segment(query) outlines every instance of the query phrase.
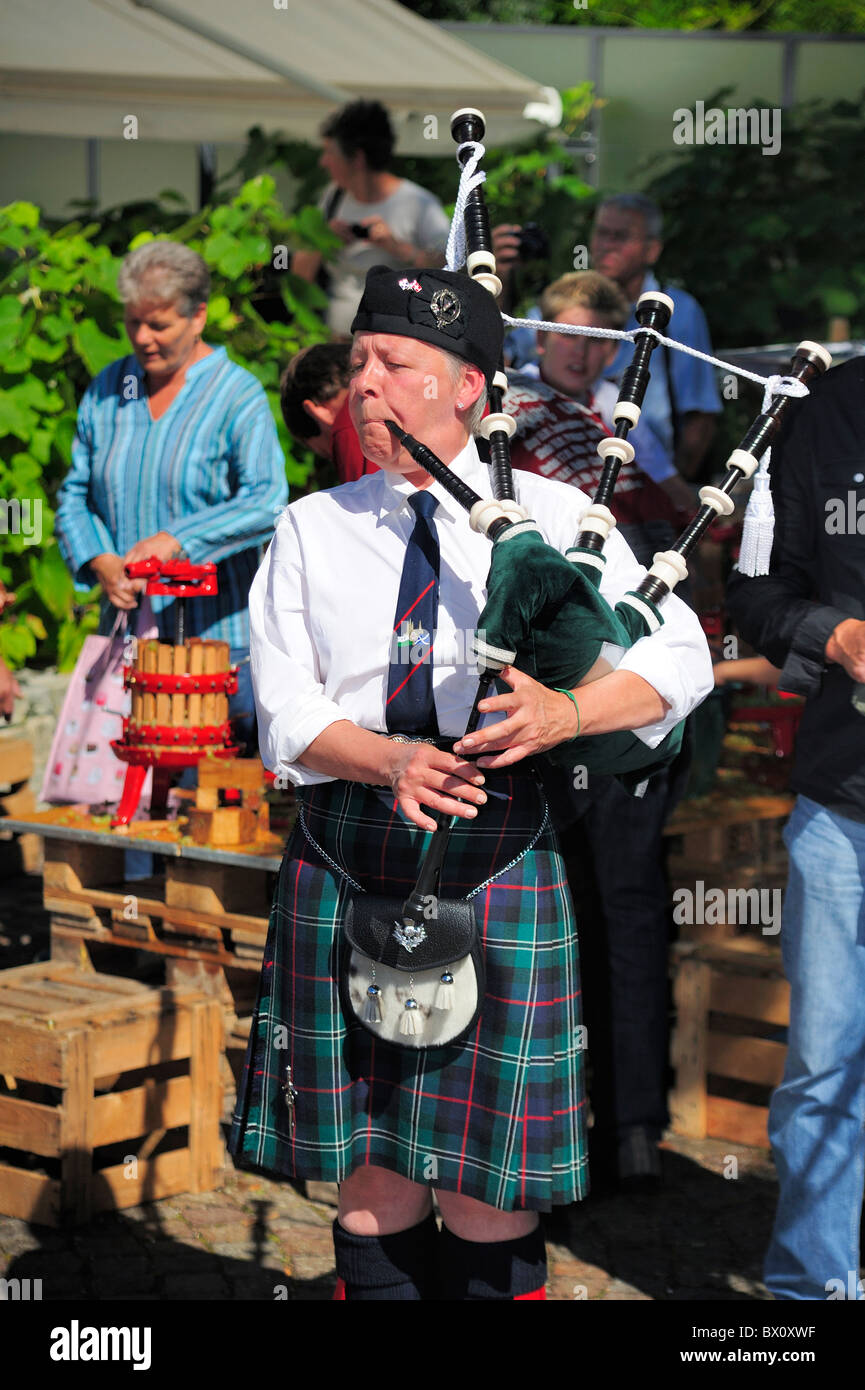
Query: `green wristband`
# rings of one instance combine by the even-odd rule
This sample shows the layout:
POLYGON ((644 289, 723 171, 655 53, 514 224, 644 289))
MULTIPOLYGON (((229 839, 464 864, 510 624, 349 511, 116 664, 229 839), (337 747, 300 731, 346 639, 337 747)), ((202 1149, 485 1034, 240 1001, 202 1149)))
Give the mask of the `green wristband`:
POLYGON ((554 688, 556 692, 565 694, 572 702, 577 712, 578 721, 578 725, 576 733, 574 737, 579 737, 581 726, 581 719, 579 706, 575 697, 570 690, 562 688, 554 688))

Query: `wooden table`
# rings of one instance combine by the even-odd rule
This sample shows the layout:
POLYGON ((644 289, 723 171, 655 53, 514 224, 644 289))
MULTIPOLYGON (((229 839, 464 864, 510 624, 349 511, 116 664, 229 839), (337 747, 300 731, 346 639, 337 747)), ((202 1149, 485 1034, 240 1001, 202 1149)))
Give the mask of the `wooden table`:
POLYGON ((144 821, 131 833, 112 831, 100 820, 59 807, 26 817, 3 820, 4 830, 40 835, 44 843, 44 906, 50 914, 51 959, 86 968, 133 974, 137 963, 130 951, 144 951, 163 959, 165 985, 195 990, 221 1000, 228 1044, 237 1051, 244 1047, 258 982, 275 880, 282 861, 283 837, 274 835, 259 843, 216 849, 193 844, 166 827, 148 837, 144 821), (135 849, 156 855, 162 870, 149 879, 125 880, 125 852, 135 849))

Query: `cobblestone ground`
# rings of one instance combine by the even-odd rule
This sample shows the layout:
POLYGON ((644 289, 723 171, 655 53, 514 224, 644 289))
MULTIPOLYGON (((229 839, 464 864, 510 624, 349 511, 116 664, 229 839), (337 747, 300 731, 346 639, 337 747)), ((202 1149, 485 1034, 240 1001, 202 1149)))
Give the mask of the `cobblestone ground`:
MULTIPOLYGON (((42 1279, 42 1299, 327 1300, 332 1296, 334 1277, 330 1227, 334 1214, 335 1188, 325 1184, 289 1185, 235 1170, 228 1159, 223 1188, 208 1194, 184 1195, 97 1218, 88 1226, 58 1232, 0 1215, 0 1278, 42 1279)), ((684 1140, 672 1135, 663 1146, 664 1186, 653 1196, 596 1195, 574 1207, 557 1210, 546 1222, 549 1264, 548 1297, 553 1300, 766 1300, 760 1272, 775 1203, 775 1177, 768 1153, 720 1142, 684 1140)), ((35 877, 0 883, 0 968, 28 963, 47 951, 47 923, 41 909, 41 882, 35 877)))
MULTIPOLYGON (((98 1217, 88 1226, 60 1232, 0 1216, 0 1277, 42 1279, 42 1299, 325 1300, 332 1296, 334 1280, 330 1227, 334 1215, 335 1187, 312 1183, 307 1190, 234 1170, 228 1162, 224 1187, 212 1193, 181 1196, 98 1217)), ((768 1298, 759 1278, 775 1195, 768 1156, 755 1150, 739 1150, 737 1179, 723 1177, 724 1168, 730 1169, 730 1145, 673 1140, 664 1146, 665 1186, 659 1195, 594 1197, 581 1205, 559 1210, 547 1222, 549 1273, 547 1296, 552 1300, 747 1300, 768 1298)))

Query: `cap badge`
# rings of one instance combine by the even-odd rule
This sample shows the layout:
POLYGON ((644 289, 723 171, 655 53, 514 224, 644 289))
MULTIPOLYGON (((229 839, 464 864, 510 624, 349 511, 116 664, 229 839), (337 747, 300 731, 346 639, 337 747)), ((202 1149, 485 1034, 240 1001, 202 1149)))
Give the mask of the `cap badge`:
POLYGON ((462 306, 456 294, 450 288, 441 288, 435 292, 430 301, 430 308, 436 321, 436 325, 440 329, 455 322, 459 318, 462 306))

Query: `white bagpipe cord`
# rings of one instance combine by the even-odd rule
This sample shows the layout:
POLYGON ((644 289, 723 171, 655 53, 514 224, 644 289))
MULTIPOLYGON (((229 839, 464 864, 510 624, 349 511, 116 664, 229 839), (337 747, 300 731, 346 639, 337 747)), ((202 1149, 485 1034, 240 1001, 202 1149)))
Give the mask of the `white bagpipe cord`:
MULTIPOLYGON (((769 471, 771 449, 767 449, 761 457, 758 469, 754 476, 753 489, 746 508, 737 570, 749 577, 768 575, 774 536, 774 512, 769 471)), ((776 394, 799 397, 809 394, 804 383, 788 376, 772 375, 766 381, 761 413, 767 413, 776 394)))
MULTIPOLYGON (((646 326, 631 330, 596 328, 517 318, 502 313, 503 321, 507 328, 528 327, 537 330, 635 342, 637 333, 651 333, 659 343, 764 386, 762 414, 767 413, 776 395, 802 397, 810 393, 802 380, 776 373, 767 378, 667 337, 655 328, 646 326)), ((751 578, 768 574, 774 535, 774 513, 769 472, 771 450, 767 449, 760 459, 745 514, 738 569, 751 578)), ((477 168, 485 153, 485 146, 479 141, 468 140, 458 144, 457 157, 465 150, 472 152, 461 169, 460 181, 446 249, 446 269, 457 272, 467 263, 467 247, 464 214, 466 202, 471 192, 486 180, 486 172, 477 168)))
POLYGON ((485 153, 485 145, 476 141, 467 141, 458 145, 457 158, 463 149, 470 149, 472 153, 466 164, 462 166, 457 196, 446 249, 446 261, 445 268, 450 271, 459 271, 466 264, 467 248, 464 219, 464 211, 467 198, 472 191, 486 180, 486 172, 477 168, 485 153))

